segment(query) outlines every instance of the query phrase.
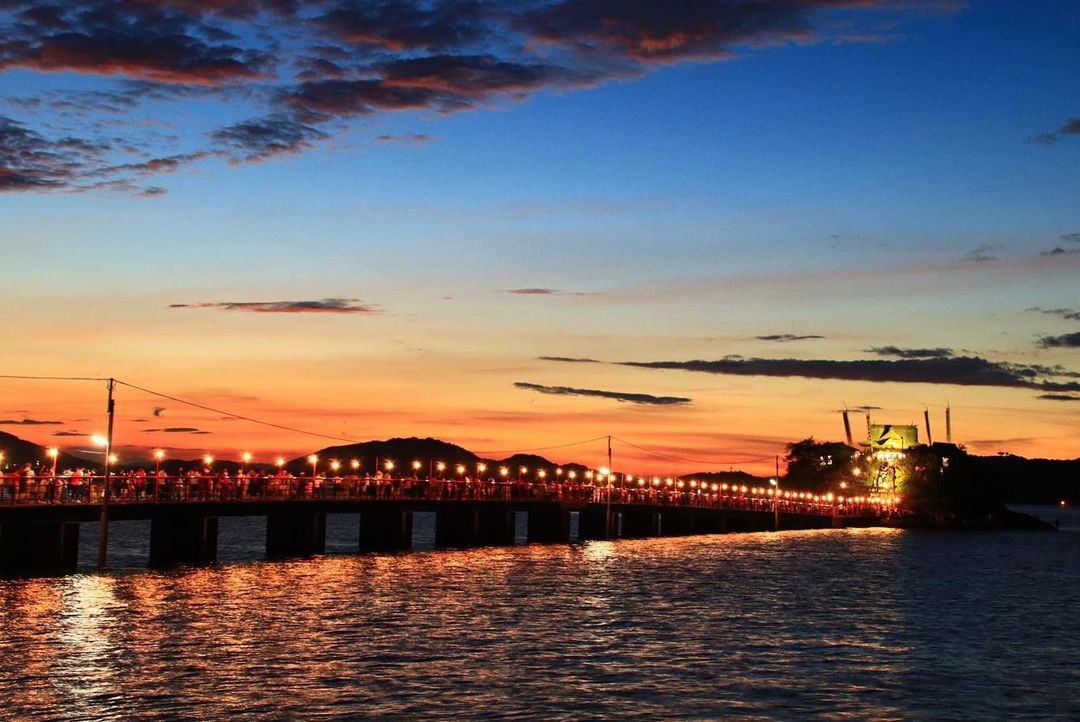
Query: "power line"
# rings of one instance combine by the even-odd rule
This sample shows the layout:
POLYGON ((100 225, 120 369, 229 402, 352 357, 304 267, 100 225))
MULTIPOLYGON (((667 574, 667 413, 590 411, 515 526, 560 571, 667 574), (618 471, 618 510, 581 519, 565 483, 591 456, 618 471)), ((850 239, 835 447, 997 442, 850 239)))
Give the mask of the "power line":
POLYGON ((676 456, 659 452, 617 437, 611 437, 615 440, 651 455, 671 460, 692 463, 716 464, 733 463, 745 464, 750 463, 755 463, 774 459, 775 455, 771 455, 753 458, 743 459, 734 463, 731 459, 720 460, 716 459, 696 459, 676 456))
POLYGON ((500 454, 507 453, 511 454, 524 453, 529 453, 537 451, 544 451, 578 446, 606 439, 606 435, 586 440, 558 445, 525 449, 491 450, 487 450, 472 452, 478 454, 500 454))
POLYGON ((274 423, 211 407, 184 399, 145 388, 117 379, 115 383, 158 397, 203 410, 256 424, 300 434, 332 440, 350 443, 363 443, 358 440, 349 438, 325 434, 274 423))
POLYGON ((96 382, 109 381, 109 378, 99 377, 85 377, 51 376, 21 375, 0 375, 0 379, 31 380, 71 381, 91 381, 96 382))

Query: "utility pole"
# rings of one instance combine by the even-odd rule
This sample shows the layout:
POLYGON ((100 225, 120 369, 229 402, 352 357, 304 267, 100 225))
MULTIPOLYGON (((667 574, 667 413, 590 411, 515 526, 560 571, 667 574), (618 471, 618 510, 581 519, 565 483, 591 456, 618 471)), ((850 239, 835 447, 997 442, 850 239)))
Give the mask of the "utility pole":
POLYGON ((108 417, 106 442, 104 462, 104 487, 99 522, 99 541, 97 565, 100 570, 106 566, 108 539, 108 506, 111 482, 111 457, 112 453, 115 405, 113 394, 115 381, 111 376, 108 380, 108 392, 107 413, 108 417))
POLYGON ((607 483, 607 501, 605 519, 605 538, 610 540, 612 537, 612 513, 611 509, 612 481, 613 472, 612 465, 612 457, 611 436, 607 436, 607 452, 608 464, 607 468, 608 472, 607 483))
POLYGON ((775 474, 774 497, 774 531, 780 531, 780 513, 779 508, 780 486, 779 463, 779 457, 778 453, 775 457, 775 474))

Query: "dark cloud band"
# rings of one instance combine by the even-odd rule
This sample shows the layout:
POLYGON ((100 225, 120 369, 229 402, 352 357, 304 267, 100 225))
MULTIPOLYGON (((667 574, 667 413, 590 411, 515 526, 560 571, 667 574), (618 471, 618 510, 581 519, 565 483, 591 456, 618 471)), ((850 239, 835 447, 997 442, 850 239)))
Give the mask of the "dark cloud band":
POLYGON ((629 393, 558 386, 547 386, 524 382, 516 382, 515 387, 545 394, 554 395, 593 397, 609 399, 634 404, 664 406, 685 405, 691 403, 691 399, 682 397, 657 396, 641 393, 629 393))
MULTIPOLYGON (((112 80, 115 87, 67 93, 51 90, 13 99, 24 113, 67 112, 87 128, 87 116, 146 118, 141 105, 185 98, 245 101, 237 106, 257 109, 188 141, 192 146, 161 151, 161 135, 127 133, 122 138, 98 132, 79 138, 52 137, 44 123, 0 119, 0 192, 113 189, 145 196, 161 195, 162 189, 141 187, 133 179, 217 156, 244 163, 304 151, 345 130, 354 119, 395 112, 424 111, 446 114, 519 101, 537 92, 581 89, 644 75, 655 68, 676 63, 730 58, 745 48, 861 37, 859 19, 888 12, 899 18, 912 12, 911 4, 884 0, 526 0, 508 4, 483 0, 309 0, 89 0, 65 3, 43 0, 0 1, 0 70, 84 74, 112 80)), ((380 141, 422 142, 422 136, 380 137, 380 141)), ((948 0, 927 0, 918 9, 948 5, 948 0)), ((1053 135, 1073 133, 1071 120, 1053 135)))
POLYGON ((317 301, 224 302, 211 302, 188 304, 171 304, 168 308, 179 309, 206 309, 226 311, 239 311, 257 313, 277 313, 286 314, 309 313, 375 315, 383 313, 379 306, 364 303, 357 299, 328 298, 317 301))

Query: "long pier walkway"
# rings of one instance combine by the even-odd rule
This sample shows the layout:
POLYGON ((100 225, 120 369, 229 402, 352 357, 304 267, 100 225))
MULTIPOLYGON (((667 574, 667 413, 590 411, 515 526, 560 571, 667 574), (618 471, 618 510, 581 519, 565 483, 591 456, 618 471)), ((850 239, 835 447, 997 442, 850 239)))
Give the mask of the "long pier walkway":
POLYGON ((266 556, 274 558, 320 554, 325 551, 326 513, 360 514, 357 551, 391 551, 411 548, 413 512, 435 512, 435 546, 455 548, 515 544, 516 513, 526 513, 528 542, 565 543, 572 541, 571 527, 577 527, 576 540, 670 536, 693 534, 878 525, 899 512, 894 500, 822 495, 778 489, 680 480, 616 486, 495 480, 337 477, 328 479, 292 476, 221 478, 209 475, 177 477, 113 477, 107 495, 102 477, 44 477, 9 480, 0 493, 0 576, 70 573, 77 567, 80 522, 150 520, 150 566, 216 561, 218 518, 234 516, 266 516, 266 556))

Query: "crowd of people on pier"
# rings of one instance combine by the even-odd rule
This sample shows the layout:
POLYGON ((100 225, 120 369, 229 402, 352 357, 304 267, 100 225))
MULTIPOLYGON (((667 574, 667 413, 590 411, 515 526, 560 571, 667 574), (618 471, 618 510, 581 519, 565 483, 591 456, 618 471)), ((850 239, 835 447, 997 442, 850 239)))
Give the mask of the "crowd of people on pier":
POLYGON ((130 503, 271 500, 438 500, 547 501, 704 507, 823 514, 858 514, 897 507, 900 500, 894 497, 867 497, 812 493, 768 487, 752 487, 669 478, 665 480, 626 476, 609 480, 562 480, 460 476, 452 478, 394 475, 380 471, 373 474, 349 474, 293 473, 282 467, 273 472, 251 468, 231 473, 226 469, 196 468, 169 475, 162 469, 116 469, 109 475, 107 495, 105 478, 81 467, 58 473, 43 473, 28 465, 3 475, 0 504, 59 504, 102 503, 130 503))

